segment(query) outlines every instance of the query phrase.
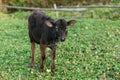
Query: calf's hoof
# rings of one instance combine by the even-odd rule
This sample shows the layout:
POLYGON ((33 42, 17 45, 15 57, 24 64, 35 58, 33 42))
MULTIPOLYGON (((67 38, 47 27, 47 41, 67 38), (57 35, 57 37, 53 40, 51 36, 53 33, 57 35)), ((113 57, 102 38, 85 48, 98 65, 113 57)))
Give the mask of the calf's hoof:
POLYGON ((43 72, 44 66, 40 66, 40 67, 39 71, 42 72, 43 72))
POLYGON ((57 70, 54 68, 50 70, 52 71, 50 72, 54 72, 53 73, 57 70))
POLYGON ((31 63, 29 66, 29 68, 31 68, 35 66, 35 63, 31 63))
POLYGON ((43 72, 43 69, 40 69, 39 72, 43 72))

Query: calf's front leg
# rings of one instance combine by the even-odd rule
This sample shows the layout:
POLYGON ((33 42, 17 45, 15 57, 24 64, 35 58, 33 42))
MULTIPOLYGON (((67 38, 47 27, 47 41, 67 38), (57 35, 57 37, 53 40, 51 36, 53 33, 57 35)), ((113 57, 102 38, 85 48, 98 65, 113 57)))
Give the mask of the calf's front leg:
POLYGON ((51 71, 54 72, 55 72, 55 58, 56 52, 56 48, 53 48, 52 50, 52 54, 51 59, 52 57, 51 67, 51 71))
POLYGON ((40 72, 42 72, 44 68, 44 64, 45 56, 45 51, 47 46, 43 44, 40 44, 41 55, 40 62, 40 72))

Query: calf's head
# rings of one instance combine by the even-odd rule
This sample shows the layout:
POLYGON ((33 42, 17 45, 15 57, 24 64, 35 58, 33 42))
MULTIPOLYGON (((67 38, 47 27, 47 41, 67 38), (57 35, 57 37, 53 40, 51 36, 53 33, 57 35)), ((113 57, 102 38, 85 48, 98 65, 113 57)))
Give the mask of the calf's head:
POLYGON ((59 36, 59 40, 63 42, 64 41, 65 41, 68 31, 68 26, 72 26, 77 22, 75 20, 71 20, 67 22, 67 21, 63 19, 60 19, 56 21, 56 26, 58 30, 59 36))
POLYGON ((60 19, 55 22, 46 21, 47 26, 50 27, 55 27, 57 32, 58 32, 59 37, 58 35, 58 37, 59 41, 63 42, 64 40, 65 42, 68 31, 68 27, 71 26, 75 26, 73 25, 77 22, 75 20, 71 20, 67 22, 67 21, 63 19, 60 19))

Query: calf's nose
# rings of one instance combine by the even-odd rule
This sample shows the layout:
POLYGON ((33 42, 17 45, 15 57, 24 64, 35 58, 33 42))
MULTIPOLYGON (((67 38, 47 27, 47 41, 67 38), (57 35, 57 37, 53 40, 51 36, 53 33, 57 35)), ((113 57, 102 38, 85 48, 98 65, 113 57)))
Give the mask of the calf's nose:
POLYGON ((65 38, 61 38, 62 43, 64 40, 65 42, 65 38))

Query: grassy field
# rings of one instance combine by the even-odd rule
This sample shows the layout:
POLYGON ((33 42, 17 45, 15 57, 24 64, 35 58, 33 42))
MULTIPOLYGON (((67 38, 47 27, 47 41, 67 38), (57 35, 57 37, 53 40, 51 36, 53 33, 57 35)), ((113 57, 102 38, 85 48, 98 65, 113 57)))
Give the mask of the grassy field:
MULTIPOLYGON (((28 66, 31 60, 30 56, 31 56, 29 39, 28 37, 27 20, 27 16, 25 19, 15 18, 15 15, 7 15, 0 14, 0 80, 120 80, 120 21, 115 21, 103 19, 76 19, 77 23, 74 27, 70 27, 67 40, 63 43, 59 43, 57 50, 57 54, 55 62, 56 62, 56 67, 57 71, 54 74, 50 72, 50 66, 51 60, 49 52, 49 49, 47 49, 47 53, 45 63, 45 68, 43 73, 39 73, 39 65, 40 67, 39 60, 40 56, 39 45, 37 45, 36 62, 36 66, 33 68, 28 68, 28 66)), ((27 12, 26 15, 28 15, 27 12)))

